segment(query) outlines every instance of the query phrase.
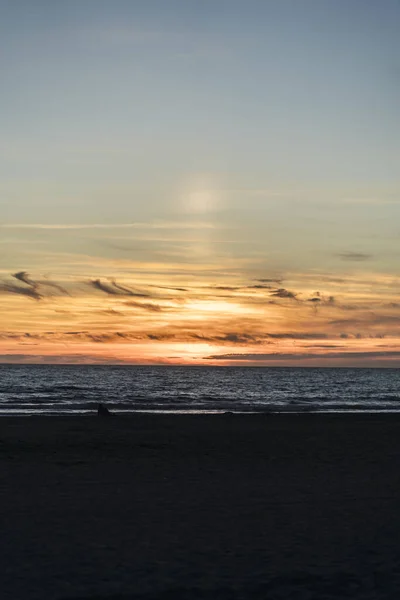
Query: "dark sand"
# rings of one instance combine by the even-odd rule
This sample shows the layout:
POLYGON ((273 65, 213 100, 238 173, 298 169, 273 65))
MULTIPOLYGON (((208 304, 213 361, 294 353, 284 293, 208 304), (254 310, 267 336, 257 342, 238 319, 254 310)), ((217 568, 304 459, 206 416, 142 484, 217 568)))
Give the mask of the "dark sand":
POLYGON ((400 597, 400 417, 393 415, 307 415, 191 416, 142 415, 134 417, 0 418, 0 598, 7 599, 127 598, 180 600, 193 598, 310 599, 375 599, 400 597))

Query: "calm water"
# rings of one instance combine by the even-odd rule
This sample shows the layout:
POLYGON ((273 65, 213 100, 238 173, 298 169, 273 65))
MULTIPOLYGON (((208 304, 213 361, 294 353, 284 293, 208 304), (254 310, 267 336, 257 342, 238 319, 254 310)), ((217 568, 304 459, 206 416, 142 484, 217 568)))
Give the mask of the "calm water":
POLYGON ((152 411, 185 412, 246 411, 302 411, 306 410, 329 411, 400 411, 400 369, 349 369, 200 367, 73 366, 46 366, 0 365, 0 414, 58 414, 91 413, 99 402, 104 402, 117 412, 152 411))

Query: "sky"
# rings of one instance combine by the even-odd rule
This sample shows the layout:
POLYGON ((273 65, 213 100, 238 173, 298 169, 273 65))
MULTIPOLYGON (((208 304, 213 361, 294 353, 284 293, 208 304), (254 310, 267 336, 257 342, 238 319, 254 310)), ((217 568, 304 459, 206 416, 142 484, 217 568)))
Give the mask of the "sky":
POLYGON ((0 362, 227 365, 368 366, 400 366, 400 47, 399 0, 71 0, 0 0, 0 130, 0 362))

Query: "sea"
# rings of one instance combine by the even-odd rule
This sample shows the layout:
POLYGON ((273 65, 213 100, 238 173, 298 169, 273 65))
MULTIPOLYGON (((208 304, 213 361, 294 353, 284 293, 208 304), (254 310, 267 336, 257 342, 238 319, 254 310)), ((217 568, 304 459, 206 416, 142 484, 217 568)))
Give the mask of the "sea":
POLYGON ((272 412, 400 412, 400 369, 245 367, 135 366, 61 365, 4 365, 0 366, 0 416, 13 415, 17 416, 95 414, 99 403, 103 403, 112 411, 118 414, 141 412, 174 413, 219 413, 230 412, 247 413, 272 412))

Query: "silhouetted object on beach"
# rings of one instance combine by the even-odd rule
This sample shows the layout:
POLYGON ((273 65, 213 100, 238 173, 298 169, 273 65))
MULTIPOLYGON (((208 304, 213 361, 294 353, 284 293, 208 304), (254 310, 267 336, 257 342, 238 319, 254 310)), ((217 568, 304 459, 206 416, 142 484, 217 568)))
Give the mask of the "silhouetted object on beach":
POLYGON ((104 404, 100 403, 99 402, 97 413, 99 417, 108 417, 113 416, 112 414, 104 404))

